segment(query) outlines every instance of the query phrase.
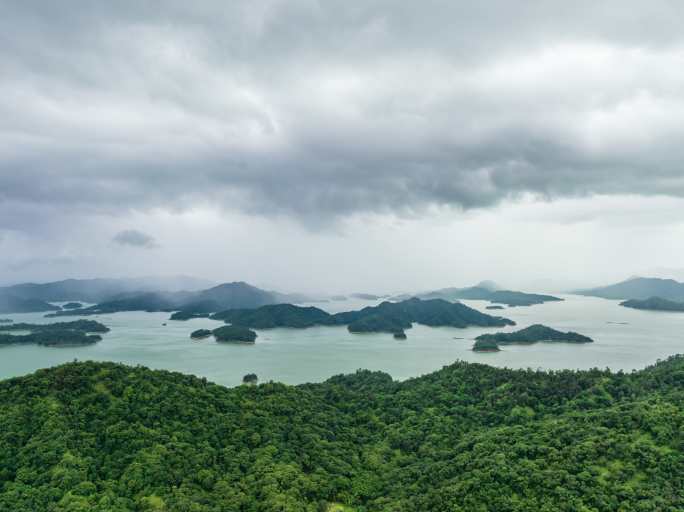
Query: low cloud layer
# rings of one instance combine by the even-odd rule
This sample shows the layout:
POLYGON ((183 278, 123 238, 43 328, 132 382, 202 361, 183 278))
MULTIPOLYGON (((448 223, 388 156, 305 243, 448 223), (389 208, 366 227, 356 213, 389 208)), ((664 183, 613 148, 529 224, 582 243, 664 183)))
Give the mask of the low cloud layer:
POLYGON ((129 229, 118 232, 112 239, 114 243, 124 246, 136 247, 149 249, 157 246, 155 239, 151 236, 138 230, 129 229))
POLYGON ((480 209, 529 194, 544 198, 598 194, 684 195, 684 36, 677 2, 581 2, 570 5, 532 2, 371 2, 362 6, 350 2, 270 1, 218 2, 166 2, 163 11, 143 2, 73 2, 66 6, 7 1, 0 22, 0 211, 5 229, 32 229, 44 216, 9 215, 13 210, 54 207, 57 211, 110 213, 146 209, 184 210, 208 203, 259 215, 285 215, 316 222, 360 212, 420 212, 433 204, 480 209))

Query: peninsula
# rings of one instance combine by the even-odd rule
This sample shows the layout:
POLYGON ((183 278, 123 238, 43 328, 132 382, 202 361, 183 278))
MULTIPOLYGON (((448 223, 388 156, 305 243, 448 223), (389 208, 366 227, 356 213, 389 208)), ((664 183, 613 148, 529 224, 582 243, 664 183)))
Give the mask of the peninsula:
POLYGON ((640 300, 642 299, 633 299, 621 302, 621 306, 635 309, 657 311, 684 312, 684 302, 675 301, 658 297, 649 297, 651 298, 640 300))

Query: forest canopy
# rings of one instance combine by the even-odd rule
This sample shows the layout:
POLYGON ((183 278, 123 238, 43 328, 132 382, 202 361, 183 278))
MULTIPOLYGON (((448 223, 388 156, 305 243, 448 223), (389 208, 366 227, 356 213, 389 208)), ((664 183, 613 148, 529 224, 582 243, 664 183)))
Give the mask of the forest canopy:
POLYGON ((397 382, 384 373, 367 371, 333 377, 324 383, 293 386, 274 383, 226 388, 189 375, 109 363, 73 363, 0 382, 0 510, 18 512, 235 511, 266 512, 373 511, 432 512, 645 511, 675 512, 684 508, 684 359, 679 356, 639 372, 510 370, 460 362, 423 377, 397 382))

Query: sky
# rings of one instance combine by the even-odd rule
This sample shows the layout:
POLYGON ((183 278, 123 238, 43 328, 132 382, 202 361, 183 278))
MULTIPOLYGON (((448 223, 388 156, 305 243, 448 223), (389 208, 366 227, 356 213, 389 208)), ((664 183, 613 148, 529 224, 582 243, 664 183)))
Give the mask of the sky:
POLYGON ((553 291, 618 281, 637 274, 684 279, 684 9, 678 1, 393 1, 147 1, 141 0, 52 2, 0 0, 0 283, 55 280, 67 277, 112 277, 185 274, 220 281, 244 280, 273 290, 334 293, 415 291, 494 280, 506 287, 553 291))

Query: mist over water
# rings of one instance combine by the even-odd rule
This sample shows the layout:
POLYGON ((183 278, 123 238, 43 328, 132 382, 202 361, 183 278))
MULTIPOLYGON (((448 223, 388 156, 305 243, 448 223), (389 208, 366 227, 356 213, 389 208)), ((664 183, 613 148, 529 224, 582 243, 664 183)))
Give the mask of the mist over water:
MULTIPOLYGON (((18 376, 43 368, 75 360, 111 361, 194 374, 227 386, 238 385, 246 373, 255 372, 262 382, 272 380, 293 384, 322 381, 335 374, 352 372, 360 368, 388 372, 394 379, 405 379, 434 371, 457 360, 514 368, 569 369, 608 368, 628 371, 644 367, 684 350, 684 314, 643 311, 621 307, 617 301, 577 296, 563 296, 565 301, 486 312, 512 318, 519 325, 505 328, 432 328, 416 324, 407 331, 408 340, 398 341, 389 334, 350 334, 345 327, 316 327, 305 329, 285 329, 257 330, 259 336, 255 345, 219 344, 210 339, 197 342, 189 340, 190 331, 200 328, 215 328, 222 323, 207 319, 197 319, 184 322, 168 320, 169 313, 126 312, 92 317, 111 328, 100 343, 85 347, 8 346, 0 348, 0 378, 18 376), (540 343, 529 345, 506 345, 497 353, 476 353, 471 350, 473 338, 485 332, 517 330, 539 322, 562 331, 572 330, 594 338, 592 344, 540 343)), ((378 302, 348 301, 311 304, 331 312, 355 309, 378 302)), ((48 323, 53 320, 37 313, 6 315, 18 322, 48 323)), ((483 312, 489 303, 482 301, 462 301, 483 312)))

